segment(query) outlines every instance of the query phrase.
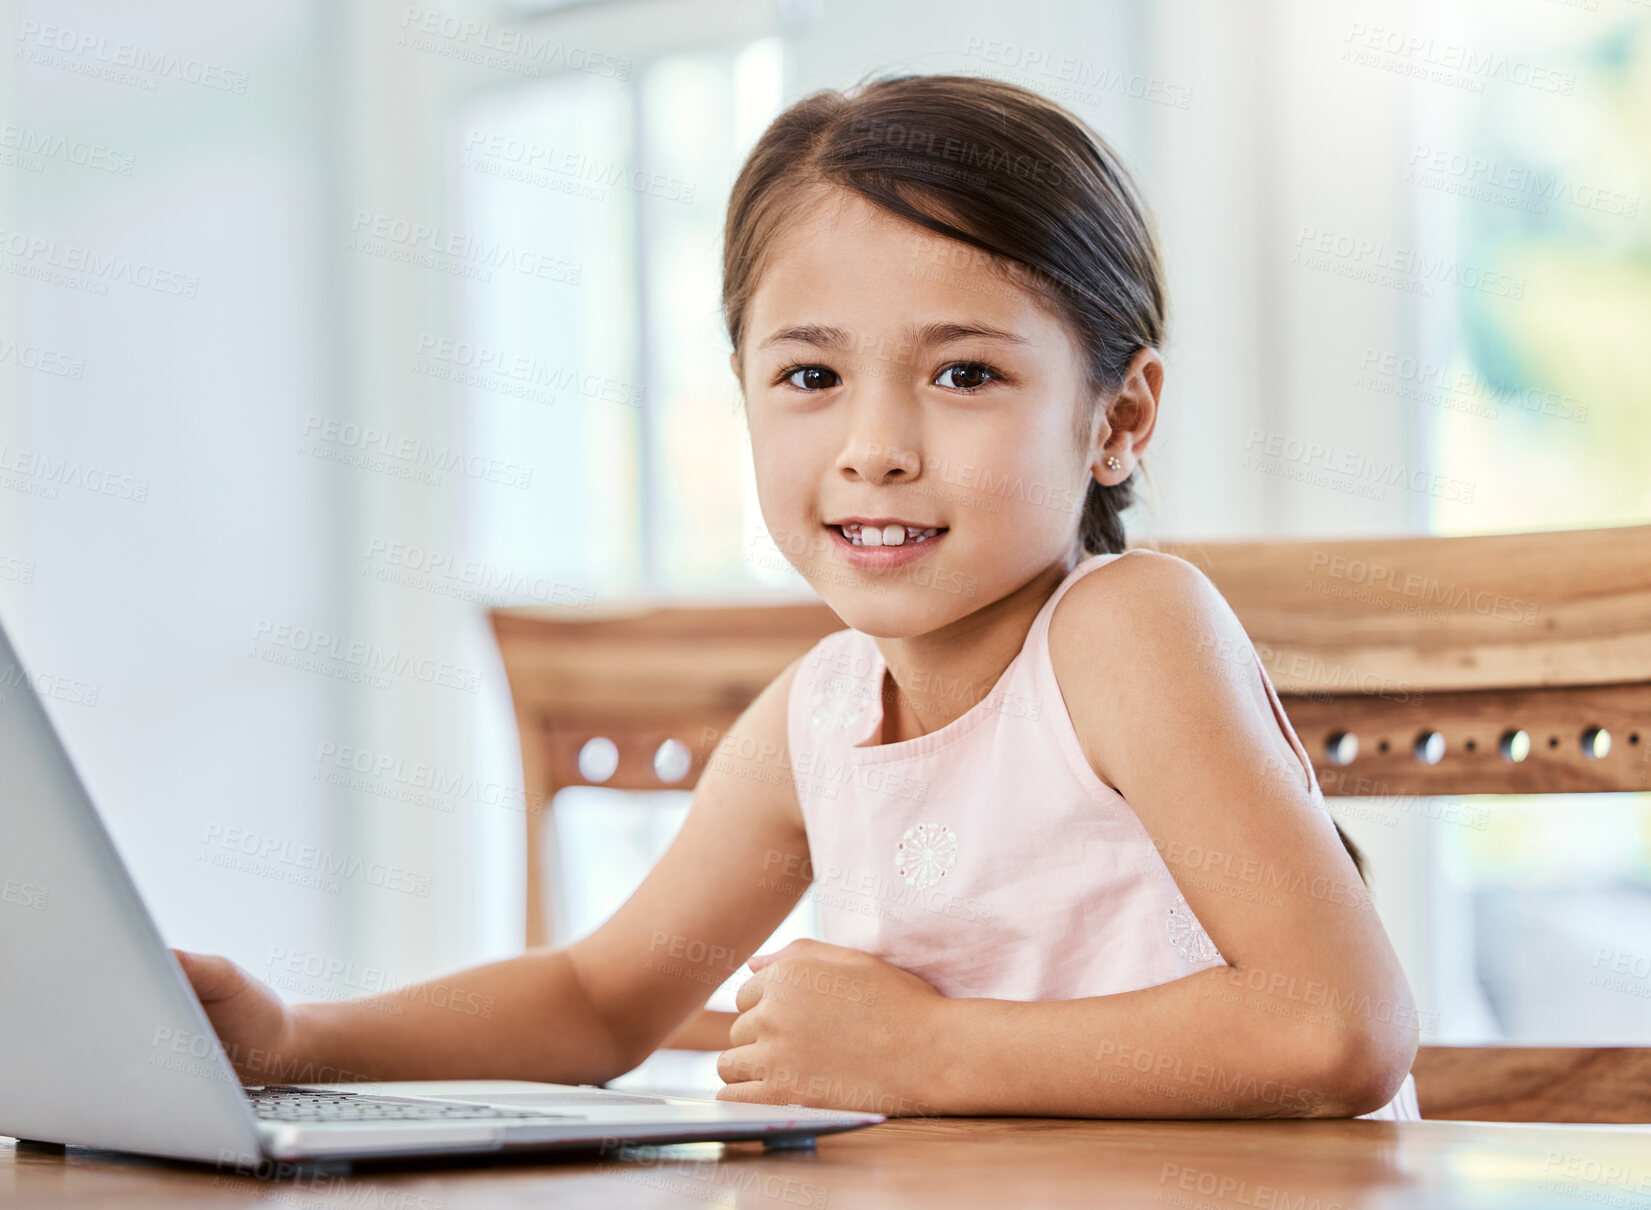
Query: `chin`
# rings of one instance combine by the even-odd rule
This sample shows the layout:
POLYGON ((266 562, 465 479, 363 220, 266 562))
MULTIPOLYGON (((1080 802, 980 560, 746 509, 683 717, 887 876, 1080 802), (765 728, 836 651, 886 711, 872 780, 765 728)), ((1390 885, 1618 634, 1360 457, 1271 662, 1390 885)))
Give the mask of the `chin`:
POLYGON ((873 637, 895 639, 914 638, 940 628, 973 609, 973 603, 962 597, 937 600, 933 589, 900 581, 889 581, 886 591, 879 592, 875 583, 864 586, 836 584, 819 594, 847 626, 873 637))

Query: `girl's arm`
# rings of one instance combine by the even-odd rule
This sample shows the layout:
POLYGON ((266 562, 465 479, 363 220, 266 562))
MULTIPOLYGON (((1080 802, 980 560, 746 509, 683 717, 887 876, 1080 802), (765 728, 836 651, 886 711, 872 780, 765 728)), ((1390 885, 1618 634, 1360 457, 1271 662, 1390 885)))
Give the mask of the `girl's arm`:
POLYGON ((630 898, 598 930, 566 947, 540 949, 376 996, 282 1007, 274 994, 223 959, 179 954, 237 1070, 248 1083, 463 1078, 511 1078, 560 1083, 602 1083, 633 1068, 685 1022, 785 918, 806 889, 807 843, 787 755, 786 708, 798 658, 775 678, 737 720, 696 784, 688 816, 672 844, 630 898))
POLYGON ((1412 994, 1393 948, 1330 819, 1308 793, 1306 772, 1273 715, 1248 635, 1214 586, 1192 563, 1145 550, 1075 584, 1057 606, 1050 623, 1051 659, 1077 733, 1094 769, 1129 801, 1196 916, 1229 965, 1132 992, 1072 1001, 1029 1003, 985 999, 943 1001, 938 1070, 951 1078, 932 1097, 951 1112, 1133 1117, 1355 1116, 1380 1108, 1396 1093, 1414 1060, 1419 1032, 1412 994))
POLYGON ((1413 998, 1395 954, 1329 817, 1312 801, 1306 771, 1273 715, 1251 642, 1214 586, 1190 563, 1144 550, 1074 584, 1052 612, 1049 644, 1061 694, 1092 768, 1126 797, 1191 908, 1228 964, 1127 993, 1051 1002, 944 997, 921 979, 868 954, 807 939, 751 961, 757 976, 740 988, 731 1048, 718 1059, 724 1099, 878 1109, 884 1113, 1158 1118, 1354 1116, 1378 1109, 1394 1096, 1414 1060, 1418 1031, 1413 998))
POLYGON ((660 1043, 661 1048, 668 1048, 707 1051, 726 1049, 730 1045, 729 1031, 738 1013, 723 1011, 701 1010, 660 1043))

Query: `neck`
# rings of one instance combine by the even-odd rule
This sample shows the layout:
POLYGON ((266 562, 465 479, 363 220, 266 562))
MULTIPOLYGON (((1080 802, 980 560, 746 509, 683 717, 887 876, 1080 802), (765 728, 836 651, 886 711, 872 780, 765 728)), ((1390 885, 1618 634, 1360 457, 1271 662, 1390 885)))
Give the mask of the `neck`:
POLYGON ((947 725, 985 698, 1024 645, 1034 617, 1080 560, 1072 553, 1044 568, 1016 590, 944 627, 912 638, 879 638, 875 640, 888 669, 883 686, 883 734, 879 743, 891 743, 921 736, 947 725))

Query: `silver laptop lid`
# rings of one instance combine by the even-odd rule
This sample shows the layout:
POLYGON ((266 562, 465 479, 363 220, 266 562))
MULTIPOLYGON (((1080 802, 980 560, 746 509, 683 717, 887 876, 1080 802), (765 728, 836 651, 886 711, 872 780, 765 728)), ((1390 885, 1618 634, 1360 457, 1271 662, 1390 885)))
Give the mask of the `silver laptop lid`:
POLYGON ((159 935, 41 704, 35 685, 0 625, 0 1134, 67 1144, 108 1147, 197 1160, 255 1163, 260 1154, 256 1122, 240 1084, 186 978, 159 935))

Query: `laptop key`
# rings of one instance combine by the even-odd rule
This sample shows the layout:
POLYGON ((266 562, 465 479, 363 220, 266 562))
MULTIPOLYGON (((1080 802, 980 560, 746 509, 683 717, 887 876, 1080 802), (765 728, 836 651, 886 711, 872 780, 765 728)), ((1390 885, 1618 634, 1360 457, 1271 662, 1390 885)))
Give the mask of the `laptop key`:
POLYGON ((378 1096, 345 1092, 328 1092, 281 1086, 268 1086, 247 1091, 247 1095, 257 1117, 262 1120, 300 1122, 436 1121, 490 1119, 546 1118, 576 1116, 487 1105, 378 1096))

